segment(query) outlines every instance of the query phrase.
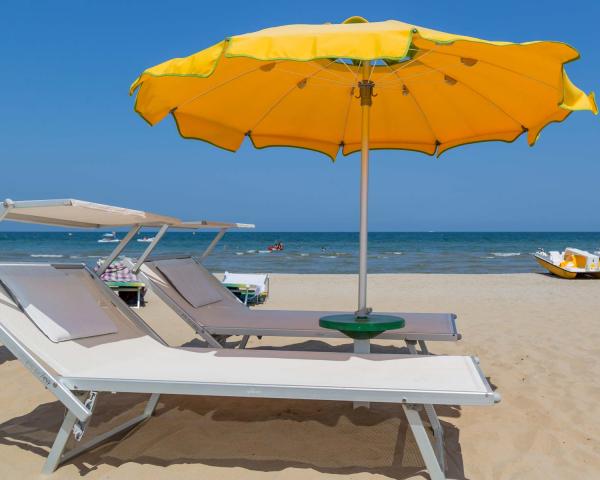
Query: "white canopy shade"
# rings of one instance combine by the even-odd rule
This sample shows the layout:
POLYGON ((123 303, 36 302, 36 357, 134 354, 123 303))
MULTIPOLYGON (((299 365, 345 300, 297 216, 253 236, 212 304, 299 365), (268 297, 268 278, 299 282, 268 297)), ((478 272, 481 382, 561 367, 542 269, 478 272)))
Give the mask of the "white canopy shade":
POLYGON ((0 216, 7 220, 30 223, 69 227, 92 228, 129 226, 135 225, 148 226, 160 226, 165 224, 172 225, 180 223, 179 219, 147 212, 73 199, 18 201, 5 200, 2 204, 4 210, 0 216))
POLYGON ((73 199, 63 199, 16 201, 8 199, 0 203, 0 219, 22 222, 67 227, 92 228, 136 226, 159 226, 167 225, 172 228, 198 229, 247 228, 255 228, 252 224, 213 222, 204 220, 185 222, 177 218, 143 211, 102 204, 73 199))

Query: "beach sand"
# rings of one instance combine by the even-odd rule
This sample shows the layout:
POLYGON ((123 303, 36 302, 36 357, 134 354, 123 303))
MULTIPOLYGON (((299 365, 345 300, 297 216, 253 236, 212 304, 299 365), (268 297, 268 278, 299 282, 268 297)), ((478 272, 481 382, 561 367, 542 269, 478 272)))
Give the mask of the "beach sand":
MULTIPOLYGON (((438 408, 445 434, 449 479, 541 479, 600 478, 600 281, 586 280, 569 281, 538 274, 482 275, 384 274, 369 276, 369 304, 380 311, 455 312, 463 339, 457 343, 429 343, 432 352, 442 354, 470 354, 480 356, 482 369, 502 395, 502 403, 489 407, 438 408)), ((146 478, 260 479, 383 478, 428 478, 399 405, 372 404, 371 409, 354 410, 349 403, 329 402, 170 396, 162 396, 155 416, 130 432, 119 442, 110 442, 63 465, 51 478, 121 479, 146 478)), ((40 478, 41 468, 63 416, 63 408, 3 346, 0 351, 0 478, 40 478)), ((356 298, 356 277, 351 275, 292 275, 272 274, 270 299, 262 308, 319 309, 354 309, 356 298)), ((127 419, 143 408, 144 395, 100 395, 96 420, 89 433, 108 429, 112 422, 127 419)), ((178 319, 166 314, 152 296, 143 314, 171 344, 201 345, 190 328, 178 319)), ((250 339, 249 348, 261 347, 345 351, 352 349, 348 341, 272 338, 250 339)), ((402 345, 376 340, 376 352, 405 352, 402 345)))

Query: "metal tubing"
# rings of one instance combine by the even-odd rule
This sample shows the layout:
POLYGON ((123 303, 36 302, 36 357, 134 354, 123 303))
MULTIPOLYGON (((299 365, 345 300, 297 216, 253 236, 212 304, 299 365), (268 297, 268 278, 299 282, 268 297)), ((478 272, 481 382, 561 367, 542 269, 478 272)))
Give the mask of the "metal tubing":
POLYGON ((80 444, 76 447, 66 452, 65 448, 70 435, 78 419, 69 411, 68 411, 43 468, 42 473, 47 474, 53 473, 59 465, 102 443, 106 440, 121 432, 131 428, 149 418, 153 413, 161 395, 155 393, 150 396, 143 413, 117 426, 112 429, 97 436, 86 442, 80 444))
POLYGON ((123 239, 119 243, 109 256, 105 259, 104 263, 100 266, 97 272, 98 277, 102 275, 110 265, 121 253, 139 231, 141 229, 141 225, 134 225, 123 239))
POLYGON ((160 396, 160 394, 151 394, 144 411, 144 415, 149 416, 153 415, 154 412, 159 400, 160 396))
MULTIPOLYGON (((369 339, 355 339, 353 343, 353 347, 354 353, 361 354, 370 354, 370 343, 369 339)), ((353 402, 353 408, 356 409, 361 407, 370 408, 370 402, 353 402)))
POLYGON ((208 256, 209 256, 212 251, 225 234, 227 232, 228 228, 221 228, 217 234, 202 254, 200 258, 202 260, 208 256))
POLYGON ((42 470, 43 474, 48 475, 54 472, 62 460, 64 450, 72 430, 78 418, 70 411, 68 411, 65 417, 51 449, 42 470))
POLYGON ((441 467, 442 471, 445 471, 445 455, 443 441, 443 429, 440 422, 435 410, 434 406, 430 404, 425 404, 424 407, 426 413, 434 434, 435 446, 436 454, 439 463, 441 467))
POLYGON ((414 437, 428 471, 431 480, 445 480, 445 476, 439 463, 435 452, 426 432, 419 413, 418 408, 412 405, 404 405, 402 406, 408 421, 414 437))
POLYGON ((56 377, 38 361, 16 337, 2 325, 0 323, 0 339, 13 355, 18 358, 27 369, 31 371, 38 380, 60 401, 75 415, 76 419, 84 422, 88 419, 91 413, 71 391, 71 390, 64 386, 60 379, 56 377))
POLYGON ((414 340, 405 340, 406 345, 408 350, 409 350, 409 353, 413 355, 417 355, 418 353, 416 349, 416 343, 418 343, 414 340))
POLYGON ((150 244, 143 253, 137 260, 132 270, 132 271, 136 275, 144 262, 154 249, 168 229, 169 225, 164 223, 161 227, 150 244))
POLYGON ((249 340, 250 335, 244 335, 239 345, 239 349, 245 349, 249 340))
MULTIPOLYGON (((360 241, 359 252, 359 274, 358 305, 357 316, 365 316, 368 314, 367 305, 367 254, 368 232, 368 200, 369 154, 370 118, 370 109, 372 92, 372 88, 361 88, 361 115, 362 119, 361 134, 361 168, 360 191, 360 229, 359 237, 360 241)), ((365 61, 362 70, 362 82, 369 82, 370 66, 370 62, 365 61)))
POLYGON ((11 204, 9 200, 7 200, 4 202, 4 206, 3 207, 1 203, 0 206, 0 223, 8 213, 11 206, 11 204))

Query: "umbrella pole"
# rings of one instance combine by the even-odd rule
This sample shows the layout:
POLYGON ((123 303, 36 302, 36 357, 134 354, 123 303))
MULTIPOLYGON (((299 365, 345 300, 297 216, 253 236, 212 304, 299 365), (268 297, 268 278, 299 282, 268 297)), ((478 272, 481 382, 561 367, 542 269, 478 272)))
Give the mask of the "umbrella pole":
POLYGON ((361 102, 361 168, 360 191, 360 199, 359 268, 358 309, 356 313, 357 317, 367 317, 371 310, 367 308, 367 257, 368 235, 368 190, 369 168, 369 145, 370 123, 370 109, 372 101, 374 83, 369 80, 370 70, 370 62, 364 62, 362 69, 362 79, 359 83, 360 96, 361 102))
MULTIPOLYGON (((360 187, 360 218, 359 241, 359 277, 358 300, 358 309, 354 315, 358 318, 367 318, 371 310, 367 306, 367 258, 368 236, 368 190, 369 168, 369 144, 370 122, 370 109, 372 102, 372 92, 374 84, 369 80, 370 70, 370 61, 364 61, 362 68, 362 79, 359 83, 359 87, 361 103, 361 164, 360 187)), ((354 338, 354 352, 361 354, 370 353, 370 340, 366 338, 354 338)), ((370 402, 353 402, 353 408, 365 407, 369 408, 370 402)))

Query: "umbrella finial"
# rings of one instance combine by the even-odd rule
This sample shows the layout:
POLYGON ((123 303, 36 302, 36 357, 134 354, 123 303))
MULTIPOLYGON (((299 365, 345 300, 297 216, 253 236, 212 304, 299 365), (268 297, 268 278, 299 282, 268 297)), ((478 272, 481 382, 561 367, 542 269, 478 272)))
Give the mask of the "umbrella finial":
POLYGON ((364 23, 369 23, 368 20, 361 16, 353 16, 348 18, 341 23, 345 24, 364 23))

